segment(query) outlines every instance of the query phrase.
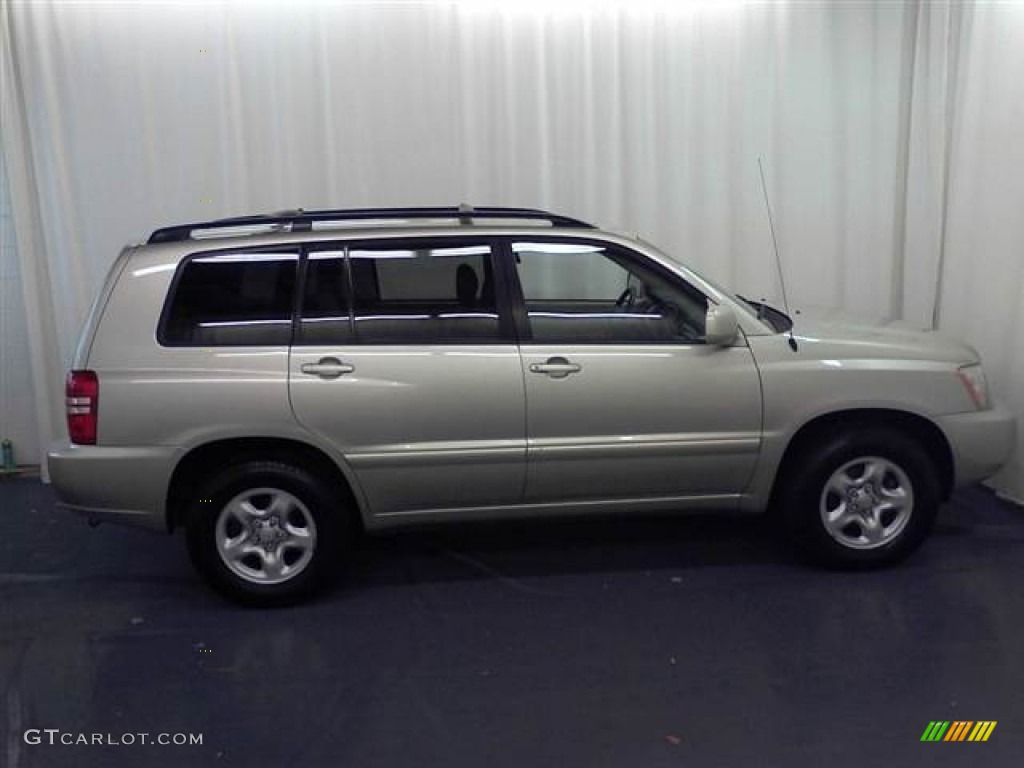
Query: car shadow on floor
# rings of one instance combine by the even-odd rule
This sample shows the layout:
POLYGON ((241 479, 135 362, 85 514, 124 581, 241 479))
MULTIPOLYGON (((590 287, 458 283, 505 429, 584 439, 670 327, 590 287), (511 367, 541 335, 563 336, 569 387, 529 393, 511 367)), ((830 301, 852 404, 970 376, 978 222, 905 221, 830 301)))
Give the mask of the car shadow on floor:
MULTIPOLYGON (((670 514, 662 515, 596 517, 552 520, 536 519, 507 522, 468 523, 366 535, 358 543, 345 579, 350 586, 361 588, 416 581, 448 581, 508 577, 520 579, 566 574, 658 571, 726 566, 770 567, 786 571, 811 569, 785 540, 778 519, 771 515, 670 514)), ((960 490, 942 507, 932 539, 947 541, 977 536, 979 531, 1000 529, 994 540, 1024 537, 1024 510, 1001 499, 981 486, 960 490)))
POLYGON ((694 515, 684 517, 600 518, 474 523, 365 536, 358 543, 348 581, 362 585, 385 584, 408 579, 409 568, 415 568, 418 580, 443 580, 485 578, 500 574, 521 578, 576 573, 651 570, 701 566, 783 563, 794 561, 788 547, 774 534, 775 523, 768 517, 729 517, 694 515))

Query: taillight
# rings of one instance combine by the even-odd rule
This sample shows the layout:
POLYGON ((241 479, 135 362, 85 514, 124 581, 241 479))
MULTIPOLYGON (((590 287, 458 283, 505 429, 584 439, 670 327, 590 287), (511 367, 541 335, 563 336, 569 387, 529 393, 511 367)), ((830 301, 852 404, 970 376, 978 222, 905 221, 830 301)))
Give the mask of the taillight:
POLYGON ((99 382, 95 372, 88 370, 73 370, 68 375, 66 385, 66 406, 68 431, 72 443, 83 445, 92 445, 96 444, 99 382))

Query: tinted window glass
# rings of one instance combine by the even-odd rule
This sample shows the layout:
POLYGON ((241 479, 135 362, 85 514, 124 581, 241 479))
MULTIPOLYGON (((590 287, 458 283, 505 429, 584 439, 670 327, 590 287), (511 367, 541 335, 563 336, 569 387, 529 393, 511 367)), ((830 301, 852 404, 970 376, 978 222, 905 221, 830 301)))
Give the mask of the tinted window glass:
POLYGON ((264 345, 286 345, 290 343, 292 307, 298 258, 295 253, 232 253, 203 255, 190 259, 185 265, 176 285, 165 319, 160 339, 162 344, 183 346, 264 345))
POLYGON ((438 243, 430 242, 357 246, 348 249, 347 273, 343 251, 311 253, 307 269, 306 299, 303 312, 301 343, 343 343, 350 341, 371 344, 422 343, 481 343, 500 339, 491 250, 488 245, 438 243))
POLYGON ((669 279, 613 248, 581 242, 517 242, 513 248, 534 341, 545 343, 700 343, 704 338, 707 300, 701 293, 679 281, 669 279))

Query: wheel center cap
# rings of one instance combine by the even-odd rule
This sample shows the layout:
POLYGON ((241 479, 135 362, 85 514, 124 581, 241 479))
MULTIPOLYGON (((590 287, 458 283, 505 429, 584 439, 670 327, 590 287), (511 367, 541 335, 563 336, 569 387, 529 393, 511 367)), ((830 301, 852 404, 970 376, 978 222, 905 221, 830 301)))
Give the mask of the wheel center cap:
POLYGON ((254 536, 258 543, 262 545, 267 545, 275 542, 279 533, 279 529, 275 522, 269 521, 258 521, 254 531, 254 536))
POLYGON ((863 512, 873 508, 873 500, 869 491, 859 488, 853 490, 851 494, 850 502, 855 512, 863 512))

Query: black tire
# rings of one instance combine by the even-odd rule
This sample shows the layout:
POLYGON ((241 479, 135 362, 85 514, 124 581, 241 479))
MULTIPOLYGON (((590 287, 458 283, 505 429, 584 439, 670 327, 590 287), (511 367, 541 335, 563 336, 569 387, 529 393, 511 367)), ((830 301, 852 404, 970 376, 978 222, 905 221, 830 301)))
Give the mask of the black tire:
POLYGON ((798 552, 813 562, 830 567, 855 569, 882 566, 900 561, 920 546, 933 527, 941 500, 939 481, 935 466, 919 442, 904 433, 881 426, 843 431, 810 444, 794 456, 780 481, 779 510, 786 529, 798 552), (838 492, 836 488, 845 489, 845 495, 838 492))
POLYGON ((192 564, 211 587, 232 601, 248 606, 269 607, 291 604, 308 597, 327 584, 335 572, 350 527, 346 523, 351 514, 332 487, 302 467, 271 460, 251 460, 229 466, 200 484, 187 509, 186 542, 192 564), (241 543, 222 556, 231 540, 241 543))

